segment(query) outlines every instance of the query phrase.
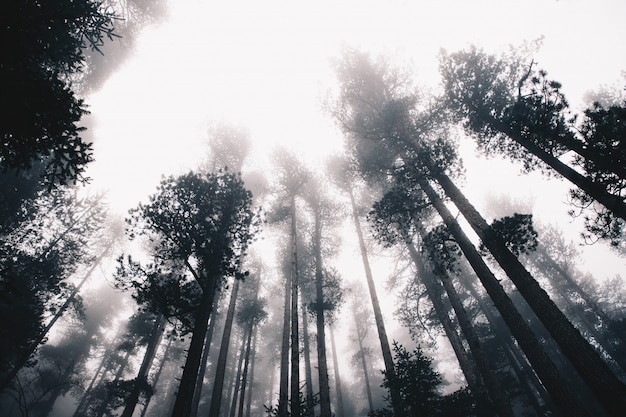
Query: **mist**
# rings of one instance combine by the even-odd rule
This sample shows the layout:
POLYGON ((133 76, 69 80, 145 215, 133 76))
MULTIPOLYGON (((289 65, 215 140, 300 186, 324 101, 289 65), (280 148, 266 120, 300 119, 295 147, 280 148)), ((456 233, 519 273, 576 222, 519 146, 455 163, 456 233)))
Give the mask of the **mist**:
POLYGON ((2 19, 2 36, 10 46, 0 65, 3 101, 0 195, 0 414, 7 417, 122 416, 338 416, 622 416, 626 414, 626 285, 624 281, 626 199, 624 166, 625 57, 614 52, 626 34, 620 20, 625 6, 607 0, 589 5, 574 1, 514 4, 451 1, 436 5, 367 2, 297 6, 287 3, 221 5, 193 0, 169 2, 73 0, 58 3, 70 18, 58 20, 53 6, 15 1, 2 19), (547 24, 536 10, 555 18, 547 24))

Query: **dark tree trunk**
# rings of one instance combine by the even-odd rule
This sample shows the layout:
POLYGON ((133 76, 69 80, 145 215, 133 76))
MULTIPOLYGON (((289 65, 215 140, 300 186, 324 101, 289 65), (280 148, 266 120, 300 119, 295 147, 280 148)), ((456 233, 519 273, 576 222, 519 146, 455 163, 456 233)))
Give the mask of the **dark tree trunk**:
POLYGON ((417 273, 420 279, 425 286, 437 316, 452 347, 459 362, 460 367, 465 377, 470 389, 481 401, 481 403, 486 403, 480 396, 486 396, 486 392, 481 380, 479 379, 477 371, 469 356, 457 331, 448 314, 448 309, 445 305, 441 297, 442 290, 439 284, 427 273, 424 265, 415 248, 409 243, 406 243, 413 262, 417 269, 417 273))
POLYGON ((114 344, 121 332, 123 326, 119 326, 116 334, 105 350, 105 351, 98 367, 94 373, 89 385, 82 396, 74 412, 73 417, 78 417, 84 414, 84 408, 88 405, 87 402, 94 386, 103 381, 105 375, 111 367, 111 361, 109 360, 114 351, 114 344))
MULTIPOLYGON (((444 267, 437 265, 436 275, 441 281, 456 315, 460 328, 468 343, 470 350, 486 386, 494 406, 497 414, 501 417, 507 416, 513 417, 514 415, 511 404, 500 382, 491 366, 470 318, 459 297, 450 277, 444 267)), ((416 257, 417 253, 414 247, 410 246, 409 249, 412 255, 416 257)), ((424 229, 420 224, 419 229, 424 238, 424 229)))
POLYGON ((230 403, 229 414, 228 412, 229 417, 235 417, 237 409, 238 399, 241 394, 241 390, 242 382, 241 378, 243 370, 243 367, 246 350, 246 344, 248 337, 248 329, 242 329, 243 331, 241 342, 241 346, 238 358, 234 388, 233 389, 230 403))
POLYGON ((299 340, 298 309, 298 294, 299 280, 298 267, 297 244, 296 213, 296 206, 295 195, 292 195, 291 202, 291 245, 292 257, 291 280, 291 392, 291 397, 290 406, 291 416, 300 416, 300 397, 299 393, 300 385, 299 367, 300 367, 299 353, 300 349, 299 340))
POLYGON ((320 395, 320 417, 332 417, 331 409, 329 381, 326 352, 325 329, 324 299, 323 290, 323 275, 321 249, 321 215, 319 207, 314 208, 315 228, 314 244, 315 258, 316 297, 317 354, 318 358, 318 368, 320 395))
POLYGON ((475 232, 516 286, 520 293, 528 303, 554 339, 564 354, 568 358, 597 397, 607 412, 612 416, 618 417, 626 415, 626 386, 613 373, 598 353, 588 342, 557 307, 548 295, 508 248, 500 237, 493 232, 487 223, 456 186, 446 175, 440 174, 435 177, 446 193, 460 210, 475 232))
POLYGON ((527 361, 512 340, 508 329, 500 317, 494 314, 491 307, 487 306, 482 297, 481 297, 465 275, 462 275, 461 283, 470 293, 477 302, 481 310, 487 319, 494 333, 495 337, 505 354, 533 408, 539 416, 549 413, 560 415, 549 395, 545 388, 537 378, 527 361), (545 403, 545 406, 540 405, 534 393, 537 392, 545 403), (534 388, 530 388, 531 383, 534 388))
POLYGON ((250 362, 251 347, 252 341, 252 335, 254 331, 254 323, 251 323, 248 332, 245 351, 244 357, 244 361, 243 370, 241 378, 241 388, 239 396, 239 400, 238 417, 243 417, 244 407, 246 395, 246 391, 248 384, 248 374, 250 362))
POLYGON ((229 305, 225 322, 223 336, 221 342, 218 360, 216 364, 216 374, 213 387, 210 408, 209 415, 214 416, 218 416, 220 412, 226 367, 231 334, 239 285, 239 280, 236 279, 233 284, 229 305))
POLYGON ((15 362, 8 373, 4 375, 0 381, 0 393, 4 390, 17 374, 25 365, 45 339, 48 333, 54 325, 63 315, 67 309, 76 298, 82 287, 91 276, 94 270, 98 267, 113 245, 114 241, 111 241, 100 254, 93 263, 91 267, 71 293, 67 299, 54 315, 50 321, 41 332, 22 353, 15 362))
MULTIPOLYGON (((470 350, 486 386, 487 387, 488 395, 484 392, 482 385, 475 387, 479 390, 475 392, 478 399, 482 399, 483 407, 483 412, 493 414, 493 411, 501 417, 513 417, 514 415, 510 402, 489 362, 473 325, 449 277, 446 272, 440 271, 437 275, 441 281, 457 318, 459 326, 468 343, 470 350), (486 397, 490 398, 495 410, 491 410, 489 406, 489 401, 483 401, 486 397)), ((418 253, 412 244, 406 243, 412 258, 418 269, 420 276, 427 277, 428 274, 418 253)))
MULTIPOLYGON (((621 197, 609 193, 604 186, 593 181, 562 162, 559 159, 543 150, 531 141, 525 138, 506 124, 494 118, 488 118, 490 124, 497 130, 505 134, 529 151, 533 155, 541 160, 590 196, 609 210, 616 216, 626 220, 626 204, 621 197)), ((613 404, 618 405, 619 401, 612 401, 613 404)), ((622 410, 622 415, 624 415, 624 408, 617 408, 622 410)))
MULTIPOLYGON (((101 401, 99 405, 97 406, 97 410, 94 415, 98 417, 102 417, 107 411, 107 407, 111 402, 114 393, 112 389, 107 389, 105 397, 101 401)), ((118 367, 113 380, 112 383, 114 386, 122 377, 125 369, 128 364, 129 359, 131 355, 131 350, 127 350, 122 361, 118 367)), ((104 380, 101 381, 104 382, 104 380)))
MULTIPOLYGON (((308 417, 315 417, 313 402, 313 389, 312 374, 310 354, 310 346, 308 330, 308 319, 306 309, 302 307, 303 337, 303 352, 305 367, 305 379, 306 387, 307 405, 308 417)), ((301 293, 301 301, 303 306, 305 305, 303 296, 301 293)))
POLYGON ((287 417, 288 413, 289 381, 289 356, 290 352, 289 348, 290 334, 291 306, 290 296, 291 292, 291 274, 287 274, 286 278, 284 298, 283 325, 280 368, 279 392, 278 411, 278 417, 287 417))
POLYGON ((341 381, 339 370, 339 366, 337 356, 336 346, 334 334, 334 330, 333 326, 330 326, 330 331, 331 345, 333 353, 333 362, 335 378, 336 389, 337 409, 336 417, 344 417, 345 415, 343 400, 343 397, 341 381))
POLYGON ((254 375, 256 359, 257 342, 258 330, 258 326, 255 326, 254 331, 254 335, 252 348, 250 362, 250 377, 248 387, 248 394, 246 406, 245 416, 250 417, 252 396, 254 384, 254 375))
POLYGON ((420 186, 438 212, 485 288, 497 308, 545 386, 552 396, 555 402, 566 416, 586 416, 590 415, 580 403, 568 384, 562 377, 554 362, 549 358, 537 338, 518 311, 511 300, 469 239, 436 192, 430 185, 426 179, 422 178, 419 182, 420 186))
POLYGON ((156 321, 139 370, 131 391, 126 401, 126 404, 121 416, 124 417, 132 417, 134 411, 141 393, 141 383, 143 382, 147 384, 148 373, 151 367, 158 347, 160 343, 165 323, 165 319, 162 317, 158 317, 156 321))
POLYGON ((211 314, 210 322, 205 339, 203 352, 201 362, 201 366, 199 370, 194 393, 192 405, 191 417, 197 417, 199 403, 201 398, 203 387, 204 376, 205 376, 210 348, 211 343, 215 327, 215 324, 217 319, 216 314, 211 314))
POLYGON ((203 348, 209 320, 212 308, 216 285, 216 277, 212 277, 204 291, 201 304, 196 313, 192 337, 187 356, 176 399, 172 413, 172 417, 189 417, 192 410, 193 397, 202 355, 203 348))
MULTIPOLYGON (((352 214, 357 234, 363 264, 374 314, 375 321, 385 367, 385 374, 390 381, 395 379, 395 369, 390 347, 387 336, 381 309, 378 299, 375 285, 371 270, 356 205, 352 189, 349 192, 351 202, 352 214)), ((396 384, 391 384, 395 387, 390 389, 391 403, 395 417, 404 417, 404 409, 399 390, 395 388, 396 384)))
MULTIPOLYGON (((154 381, 153 379, 152 386, 154 387, 158 386, 158 383, 161 375, 171 347, 173 339, 173 337, 168 337, 168 342, 166 347, 163 353, 163 357, 160 362, 156 372, 154 376, 154 381)), ((143 407, 140 417, 144 417, 147 411, 153 395, 149 395, 146 400, 146 402, 143 407)))

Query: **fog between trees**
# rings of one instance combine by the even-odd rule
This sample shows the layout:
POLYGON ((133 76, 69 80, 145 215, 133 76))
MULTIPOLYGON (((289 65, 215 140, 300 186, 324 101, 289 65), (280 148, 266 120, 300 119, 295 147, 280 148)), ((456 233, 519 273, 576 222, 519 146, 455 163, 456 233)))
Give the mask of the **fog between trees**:
POLYGON ((581 109, 569 105, 563 85, 535 60, 541 40, 489 52, 478 45, 439 53, 439 88, 422 85, 418 71, 391 56, 345 46, 327 66, 333 76, 327 96, 318 102, 339 143, 323 157, 312 158, 290 146, 260 146, 254 127, 215 120, 202 134, 203 146, 193 150, 201 162, 171 174, 167 169, 145 199, 139 189, 132 210, 122 213, 108 207, 107 194, 96 192, 86 179, 99 147, 82 127, 88 103, 129 55, 144 28, 167 19, 167 5, 134 1, 97 3, 85 0, 53 4, 12 1, 2 19, 2 35, 11 47, 0 65, 4 95, 2 123, 0 225, 0 411, 7 416, 366 416, 623 416, 626 412, 626 290, 622 276, 588 261, 597 254, 623 265, 626 210, 623 170, 626 103, 620 88, 588 93, 594 100, 581 109), (550 189, 551 196, 523 191, 525 187, 550 189), (476 162, 494 168, 486 177, 476 169, 476 162))

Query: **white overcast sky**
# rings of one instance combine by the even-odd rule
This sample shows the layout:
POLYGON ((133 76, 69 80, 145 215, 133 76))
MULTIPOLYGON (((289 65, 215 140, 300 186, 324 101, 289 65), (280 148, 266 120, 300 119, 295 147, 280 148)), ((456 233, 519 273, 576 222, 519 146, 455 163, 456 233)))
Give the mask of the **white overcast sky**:
MULTIPOLYGON (((278 143, 292 148, 305 158, 318 159, 341 146, 341 138, 329 117, 321 109, 321 100, 334 83, 331 62, 346 46, 389 55, 414 69, 416 84, 437 85, 438 50, 454 51, 474 44, 492 51, 544 36, 543 46, 535 57, 538 65, 563 84, 563 90, 573 105, 579 106, 583 92, 605 85, 624 85, 626 25, 626 1, 540 0, 510 1, 232 1, 180 0, 170 1, 170 14, 163 23, 145 29, 136 43, 133 54, 98 92, 88 97, 96 161, 89 170, 94 187, 108 190, 111 207, 123 214, 155 190, 162 174, 179 173, 196 167, 206 155, 207 125, 215 120, 237 123, 248 128, 258 156, 278 143)), ((567 229, 566 184, 553 183, 539 186, 504 162, 475 160, 471 152, 464 156, 468 170, 464 191, 479 207, 486 192, 508 189, 517 197, 532 198, 546 221, 559 221, 567 229)), ((623 259, 611 267, 611 273, 624 268, 623 259)))

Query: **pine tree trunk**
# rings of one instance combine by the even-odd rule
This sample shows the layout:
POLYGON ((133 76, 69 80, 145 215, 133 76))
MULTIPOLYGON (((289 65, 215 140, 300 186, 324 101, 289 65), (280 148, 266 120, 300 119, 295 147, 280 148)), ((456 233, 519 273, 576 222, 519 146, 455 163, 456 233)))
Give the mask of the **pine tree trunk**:
MULTIPOLYGON (((105 397, 96 409, 95 416, 100 417, 104 416, 107 410, 107 406, 110 404, 113 397, 113 389, 107 389, 105 397)), ((128 364, 129 359, 131 355, 131 350, 128 350, 119 366, 112 382, 114 386, 122 377, 125 369, 128 364)))
POLYGON ((151 367, 158 347, 160 343, 165 323, 165 317, 159 316, 156 321, 139 370, 132 389, 126 401, 126 405, 122 413, 121 417, 132 417, 134 411, 140 396, 141 390, 140 382, 147 382, 148 373, 151 367))
POLYGON ((369 412, 373 412, 374 408, 372 398, 372 394, 369 379, 369 374, 367 366, 363 344, 364 336, 361 332, 356 314, 354 317, 355 321, 355 325, 357 333, 357 338, 359 349, 359 356, 364 376, 365 385, 368 402, 369 412))
POLYGON ((528 303, 554 339, 564 354, 571 362, 599 400, 610 416, 620 417, 626 416, 626 386, 613 373, 598 353, 584 338, 553 302, 548 295, 508 248, 499 236, 494 233, 487 223, 456 186, 446 175, 438 174, 436 180, 459 209, 483 243, 488 249, 516 286, 520 293, 528 303))
POLYGON ((258 326, 254 326, 254 335, 251 355, 250 364, 250 377, 248 387, 248 394, 246 406, 245 416, 250 417, 252 396, 254 384, 254 374, 256 359, 257 342, 258 330, 258 326))
POLYGON ((255 323, 251 322, 247 337, 245 353, 244 360, 243 370, 241 378, 241 388, 240 393, 238 413, 238 417, 243 417, 244 407, 246 395, 246 390, 248 383, 247 379, 250 362, 251 345, 252 341, 252 335, 254 331, 254 324, 255 323))
POLYGON ((566 416, 590 416, 571 390, 554 363, 548 356, 535 335, 529 327, 514 305, 511 300, 462 229, 438 195, 425 178, 421 178, 418 183, 442 218, 444 222, 482 283, 493 302, 526 355, 545 386, 552 396, 555 402, 566 416))
POLYGON ((238 399, 241 394, 241 379, 246 350, 246 344, 248 337, 248 329, 242 329, 243 331, 240 350, 238 357, 238 362, 236 370, 235 384, 232 392, 230 408, 228 413, 229 417, 235 417, 237 410, 238 399))
MULTIPOLYGON (((166 347, 163 353, 163 357, 160 362, 154 377, 152 384, 153 387, 157 387, 166 361, 167 361, 167 357, 171 347, 173 339, 173 337, 168 337, 168 342, 166 347)), ((147 411, 153 395, 149 395, 147 398, 145 403, 142 409, 141 416, 139 417, 144 417, 147 411)))
POLYGON ((307 411, 308 417, 315 417, 313 397, 314 396, 313 389, 312 374, 310 354, 310 346, 308 328, 308 319, 303 296, 301 293, 301 300, 303 307, 301 310, 303 326, 303 351, 305 371, 306 394, 307 398, 307 411))
MULTIPOLYGON (((414 263, 417 269, 417 273, 421 281, 425 286, 430 299, 433 305, 435 312, 454 351, 462 371, 470 389, 479 399, 486 394, 482 382, 478 377, 478 373, 463 344, 462 340, 457 331, 448 314, 448 309, 445 305, 441 297, 442 290, 439 284, 426 271, 422 261, 414 247, 407 243, 407 247, 414 263)), ((485 403, 484 399, 480 402, 485 403)))
POLYGON ((295 195, 292 195, 291 202, 291 249, 292 253, 291 292, 291 397, 290 406, 291 416, 300 416, 300 394, 299 396, 300 383, 299 370, 300 366, 299 353, 300 349, 299 338, 298 311, 298 294, 299 280, 298 267, 297 244, 296 213, 296 206, 295 195))
MULTIPOLYGON (((611 356, 619 368, 626 369, 626 363, 616 351, 613 344, 608 340, 604 333, 597 330, 594 323, 590 322, 586 316, 584 307, 579 304, 574 302, 570 296, 562 287, 562 283, 552 283, 553 289, 566 305, 565 310, 576 316, 578 321, 582 327, 603 349, 607 353, 611 356)), ((593 311, 593 307, 589 306, 585 299, 586 294, 581 296, 585 302, 585 305, 590 307, 593 311)), ((571 288, 575 289, 566 279, 565 281, 571 288)), ((614 336, 619 337, 619 335, 614 336)))
POLYGON ((75 300, 82 287, 91 276, 93 272, 100 264, 105 256, 107 256, 115 241, 111 241, 94 261, 91 267, 64 303, 56 312, 50 321, 41 332, 22 353, 15 362, 9 372, 3 376, 0 382, 0 393, 4 390, 17 374, 25 365, 45 339, 48 333, 54 325, 63 315, 72 302, 75 300))
POLYGON ((211 314, 210 322, 205 339, 203 352, 201 362, 201 366, 198 375, 195 388, 192 405, 191 417, 197 417, 199 403, 201 398, 203 387, 204 375, 205 377, 210 347, 217 318, 215 314, 211 314))
POLYGON ((216 285, 216 278, 212 276, 203 294, 201 304, 196 312, 194 326, 191 340, 184 368, 173 409, 172 413, 172 417, 189 417, 192 410, 193 397, 202 355, 203 348, 209 320, 211 314, 216 285))
POLYGON ((315 225, 314 247, 315 255, 316 300, 317 349, 320 396, 320 417, 331 417, 330 392, 326 353, 325 328, 324 302, 323 287, 323 273, 321 251, 321 215, 319 207, 316 207, 314 211, 315 225))
MULTIPOLYGON (((351 188, 349 191, 353 218, 358 238, 361 256, 364 267, 369 292, 373 308, 375 321, 385 367, 385 374, 389 380, 395 380, 395 369, 390 347, 388 340, 383 318, 369 261, 361 227, 357 209, 352 190, 351 188)), ((395 387, 390 389, 391 403, 395 417, 404 417, 404 409, 401 398, 400 391, 395 388, 396 384, 391 384, 395 387)))
POLYGON ((345 415, 343 400, 343 396, 339 369, 335 339, 334 334, 334 328, 331 324, 329 331, 330 330, 331 345, 333 353, 333 360, 335 379, 336 390, 337 408, 337 412, 336 417, 344 417, 345 415))
POLYGON ((209 415, 214 416, 218 416, 220 413, 223 391, 225 373, 231 334, 234 317, 235 309, 239 287, 239 280, 235 279, 232 289, 229 305, 225 322, 223 336, 221 342, 218 360, 216 364, 216 374, 213 387, 209 415))
POLYGON ((284 301, 283 322, 283 326, 281 350, 280 372, 279 389, 278 417, 287 417, 288 413, 289 381, 289 356, 290 352, 289 348, 290 334, 291 306, 290 296, 291 292, 291 274, 287 274, 286 279, 284 301))
MULTIPOLYGON (((470 318, 465 308, 462 303, 449 275, 441 265, 437 265, 438 270, 435 274, 439 277, 454 310, 460 327, 463 334, 468 343, 470 350, 486 386, 496 412, 501 417, 513 417, 514 415, 511 404, 500 382, 491 366, 470 318)), ((417 252, 414 247, 410 244, 409 249, 411 256, 417 258, 417 252)), ((419 231, 423 238, 425 233, 423 227, 419 225, 419 231)))
POLYGON ((519 351, 519 347, 511 340, 510 333, 500 317, 496 317, 493 312, 491 307, 487 306, 472 284, 469 282, 467 277, 463 274, 460 281, 466 290, 469 291, 478 304, 481 310, 487 319, 495 337, 505 354, 532 406, 540 417, 548 412, 553 414, 559 413, 545 388, 537 378, 526 360, 519 351), (547 406, 540 406, 535 395, 536 390, 547 406), (529 387, 532 382, 534 390, 529 387))
POLYGON ((590 196, 609 210, 616 216, 626 220, 626 204, 622 198, 616 195, 609 193, 604 186, 593 181, 562 162, 557 158, 543 150, 531 141, 527 139, 504 123, 499 121, 494 118, 487 119, 493 127, 511 138, 529 151, 533 155, 541 160, 590 196))
POLYGON ((101 361, 98 367, 94 373, 89 385, 82 396, 74 412, 73 417, 78 417, 84 414, 84 407, 86 406, 92 390, 95 385, 96 387, 96 381, 102 382, 105 375, 110 368, 111 364, 109 360, 114 350, 114 343, 118 338, 122 330, 123 326, 119 326, 116 334, 106 348, 101 361))
MULTIPOLYGON (((452 294, 448 293, 449 288, 444 288, 457 317, 458 323, 470 347, 470 351, 476 363, 476 367, 472 363, 454 326, 448 315, 448 309, 444 306, 441 296, 441 289, 427 270, 424 262, 411 242, 406 241, 406 246, 417 270, 417 275, 425 286, 438 318, 456 355, 468 385, 470 389, 480 404, 482 412, 493 416, 493 411, 503 412, 501 417, 512 416, 512 412, 508 403, 509 413, 504 410, 493 410, 491 403, 493 399, 486 390, 476 371, 477 366, 486 383, 485 373, 493 372, 488 362, 479 362, 479 357, 484 361, 488 360, 480 346, 477 358, 474 343, 469 342, 466 331, 477 337, 473 330, 473 326, 469 323, 471 330, 466 329, 468 322, 460 318, 456 308, 460 308, 452 298, 456 296, 458 302, 458 295, 455 289, 452 294), (486 370, 480 367, 486 365, 486 370)), ((461 305, 461 315, 469 321, 465 308, 461 305)), ((499 409, 500 404, 496 405, 494 400, 494 405, 499 409)), ((442 283, 444 279, 440 276, 442 283)))

